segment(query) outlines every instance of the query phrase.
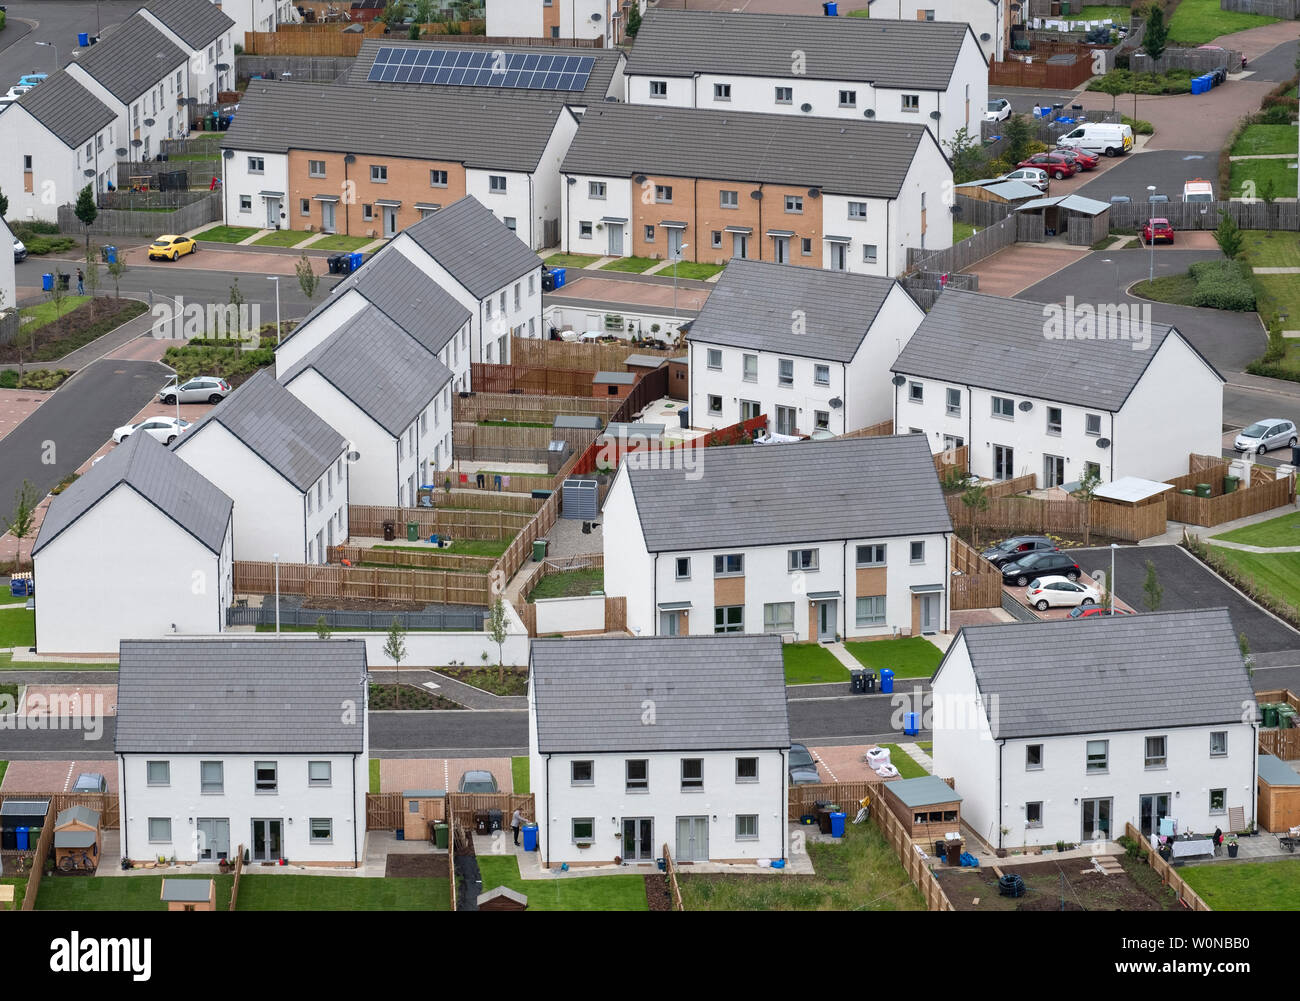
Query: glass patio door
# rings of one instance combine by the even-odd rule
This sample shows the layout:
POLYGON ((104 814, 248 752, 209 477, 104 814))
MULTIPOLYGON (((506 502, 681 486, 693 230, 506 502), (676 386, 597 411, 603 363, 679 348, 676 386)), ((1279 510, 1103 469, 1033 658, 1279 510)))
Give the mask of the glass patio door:
POLYGON ((1149 837, 1158 833, 1159 819, 1170 815, 1170 798, 1167 794, 1145 794, 1140 796, 1139 824, 1141 833, 1149 837))
POLYGON ((641 861, 650 860, 656 857, 653 836, 653 818, 623 818, 623 835, 624 859, 630 861, 641 861))
POLYGON ((1081 843, 1098 839, 1109 839, 1111 835, 1112 798, 1099 798, 1082 800, 1082 806, 1081 843))
POLYGON ((677 829, 676 860, 683 862, 708 860, 708 816, 703 816, 677 817, 677 829))
POLYGON ((251 861, 273 861, 282 857, 281 827, 282 821, 278 819, 253 819, 252 824, 252 840, 251 861))

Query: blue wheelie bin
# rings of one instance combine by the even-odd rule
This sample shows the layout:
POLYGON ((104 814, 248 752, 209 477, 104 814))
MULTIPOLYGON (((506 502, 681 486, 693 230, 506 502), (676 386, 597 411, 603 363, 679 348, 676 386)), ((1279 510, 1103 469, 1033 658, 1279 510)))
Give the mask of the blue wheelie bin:
POLYGON ((887 694, 893 692, 894 674, 896 673, 890 669, 881 669, 881 692, 887 694))
POLYGON ((531 852, 537 850, 537 825, 533 824, 528 824, 523 826, 522 830, 523 836, 523 847, 526 852, 531 852))

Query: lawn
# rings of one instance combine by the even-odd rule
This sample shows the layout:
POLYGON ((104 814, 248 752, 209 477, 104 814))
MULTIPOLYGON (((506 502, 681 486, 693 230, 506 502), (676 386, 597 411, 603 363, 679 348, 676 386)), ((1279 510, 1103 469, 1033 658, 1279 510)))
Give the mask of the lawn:
POLYGON ((859 825, 847 824, 844 838, 837 844, 809 843, 807 848, 817 875, 802 876, 785 873, 756 873, 752 875, 690 875, 686 869, 678 878, 686 911, 925 911, 925 903, 900 864, 895 853, 873 822, 859 825))
POLYGON ((848 12, 847 16, 865 18, 869 18, 870 14, 870 10, 865 8, 863 9, 854 10, 848 12))
POLYGON ((2 784, 5 773, 7 769, 8 762, 0 759, 0 782, 2 784))
POLYGON ((1244 862, 1191 866, 1180 869, 1180 875, 1215 911, 1283 911, 1300 909, 1300 860, 1287 859, 1270 862, 1244 862))
POLYGON ((477 667, 451 666, 436 668, 442 674, 478 689, 499 696, 523 696, 527 694, 528 672, 511 669, 500 670, 496 665, 490 665, 477 667))
POLYGON ((890 751, 890 762, 899 772, 900 776, 904 779, 922 777, 930 774, 913 758, 897 744, 883 744, 882 746, 890 751))
POLYGON ((304 231, 281 230, 271 232, 255 241, 254 245, 285 247, 293 247, 316 234, 304 231))
POLYGON ((952 239, 954 244, 971 237, 979 231, 973 223, 959 222, 954 221, 952 225, 952 239))
MULTIPOLYGON (((512 780, 513 793, 517 795, 526 795, 530 793, 530 759, 526 756, 511 758, 512 780)), ((0 777, 4 774, 0 770, 0 777)))
POLYGON ((628 273, 641 273, 658 264, 663 263, 663 261, 649 258, 632 256, 620 258, 602 266, 601 270, 607 270, 628 273))
POLYGON ((1185 273, 1165 276, 1149 281, 1142 281, 1135 284, 1130 291, 1135 296, 1155 301, 1179 305, 1191 305, 1196 291, 1196 282, 1189 274, 1185 273))
POLYGON ((373 238, 365 237, 358 237, 339 234, 334 234, 325 237, 311 245, 310 249, 335 252, 349 252, 358 250, 362 247, 374 242, 373 238))
POLYGON ((260 228, 252 227, 237 227, 222 225, 218 225, 196 234, 195 239, 202 242, 216 242, 237 244, 259 232, 260 228))
MULTIPOLYGON (((1272 313, 1286 313, 1288 317, 1285 327, 1291 330, 1300 325, 1300 282, 1295 274, 1268 275, 1254 275, 1255 282, 1259 291, 1258 302, 1258 309, 1261 316, 1266 322, 1272 313)), ((1297 346, 1294 341, 1289 341, 1288 348, 1297 346)))
MULTIPOLYGON (((146 910, 165 911, 167 906, 160 900, 162 876, 101 877, 57 876, 42 878, 36 904, 36 910, 67 911, 142 911, 146 910)), ((233 876, 183 876, 166 878, 216 879, 216 906, 221 912, 228 909, 233 876)), ((241 880, 241 900, 249 883, 241 880)))
POLYGON ((1120 24, 1128 24, 1131 18, 1130 8, 1126 5, 1091 5, 1082 7, 1076 14, 1073 5, 1069 17, 1070 21, 1110 21, 1120 24))
POLYGON ((28 600, 27 596, 16 596, 6 592, 0 595, 0 606, 18 604, 24 603, 28 600))
POLYGON ((721 265, 686 261, 681 261, 657 273, 664 276, 673 277, 676 270, 675 277, 685 279, 706 280, 723 271, 725 266, 721 265))
POLYGON ((369 794, 380 794, 380 759, 371 758, 369 761, 369 794))
POLYGON ((1248 230, 1243 232, 1243 250, 1242 257, 1253 267, 1300 267, 1300 234, 1276 230, 1271 236, 1265 231, 1248 230))
POLYGON ((571 268, 580 269, 589 267, 600 259, 600 255, 565 254, 555 254, 544 259, 543 264, 549 268, 571 268))
POLYGON ((541 599, 587 596, 598 592, 603 593, 603 569, 583 569, 551 574, 542 578, 527 598, 528 603, 541 599))
POLYGON ((647 911, 644 875, 617 875, 547 880, 523 880, 519 874, 518 864, 514 856, 480 856, 478 860, 484 892, 502 885, 527 895, 529 911, 647 911))
POLYGON ((90 296, 71 294, 62 297, 57 309, 54 302, 49 301, 20 309, 20 316, 28 321, 22 325, 23 334, 29 335, 33 331, 59 319, 67 317, 69 313, 90 300, 90 296))
POLYGON ((13 662, 11 654, 7 652, 0 652, 0 671, 11 670, 33 671, 38 670, 63 671, 76 670, 117 672, 119 664, 115 663, 73 662, 13 662))
POLYGON ((451 545, 440 550, 434 550, 429 547, 415 547, 378 545, 372 548, 379 549, 394 549, 423 552, 437 552, 490 557, 496 558, 501 556, 513 541, 513 537, 496 540, 453 540, 451 545))
POLYGON ((1242 187, 1248 182, 1253 182, 1255 186, 1249 196, 1262 199, 1266 181, 1272 180, 1274 196, 1295 198, 1297 194, 1297 171, 1294 160, 1280 159, 1259 160, 1239 160, 1231 162, 1230 185, 1230 197, 1247 197, 1248 193, 1242 187))
POLYGON ((27 882, 27 877, 5 877, 0 879, 0 885, 14 885, 14 898, 12 904, 0 905, 0 910, 9 910, 16 911, 21 910, 25 895, 27 882))
POLYGON ((887 640, 851 642, 845 644, 850 654, 867 668, 878 672, 885 667, 894 670, 896 678, 929 678, 934 672, 942 657, 941 651, 933 644, 920 636, 887 640))
POLYGON ((1299 127, 1292 125, 1274 125, 1256 124, 1247 127, 1231 150, 1232 156, 1276 154, 1293 154, 1297 151, 1299 127))
POLYGON ((818 644, 813 643, 785 644, 782 649, 783 653, 785 680, 787 684, 810 684, 842 682, 851 680, 848 671, 833 654, 818 644))
MULTIPOLYGON (((389 910, 446 910, 449 906, 449 887, 446 879, 396 878, 392 879, 298 875, 256 875, 256 867, 248 868, 241 880, 237 909, 252 911, 366 911, 389 910)), ((42 879, 36 909, 61 911, 166 910, 160 898, 162 876, 139 876, 115 877, 57 877, 42 879)), ((233 876, 170 876, 166 878, 216 878, 218 911, 228 910, 233 876)))
POLYGON ((1220 9, 1220 0, 1182 0, 1169 23, 1168 41, 1170 45, 1180 44, 1194 46, 1208 43, 1219 36, 1277 22, 1277 18, 1253 14, 1224 11, 1220 9))
POLYGON ((18 647, 29 648, 35 644, 35 611, 23 610, 6 610, 0 617, 0 649, 18 647))
POLYGON ((1213 536, 1211 538, 1232 542, 1263 547, 1276 547, 1300 545, 1300 513, 1293 513, 1213 536))
MULTIPOLYGON (((64 296, 62 311, 62 323, 47 324, 37 337, 36 351, 25 358, 28 363, 54 361, 100 337, 124 323, 148 311, 147 304, 136 300, 102 297, 92 304, 77 296, 64 296), (70 310, 68 305, 71 300, 81 304, 79 309, 70 310)), ((0 346, 0 361, 8 364, 18 361, 18 352, 15 344, 0 346)), ((31 309, 40 311, 49 306, 51 317, 53 312, 51 304, 42 304, 31 309)), ((24 335, 30 338, 30 327, 24 327, 24 335)))
POLYGON ((1267 590, 1271 595, 1288 603, 1294 607, 1300 607, 1300 553, 1256 554, 1216 546, 1213 553, 1235 568, 1240 573, 1253 580, 1258 587, 1267 590))
MULTIPOLYGON (((10 684, 0 683, 0 707, 5 704, 4 699, 6 697, 16 703, 18 692, 18 686, 15 684, 10 684)), ((0 780, 3 780, 3 768, 0 768, 0 780)))

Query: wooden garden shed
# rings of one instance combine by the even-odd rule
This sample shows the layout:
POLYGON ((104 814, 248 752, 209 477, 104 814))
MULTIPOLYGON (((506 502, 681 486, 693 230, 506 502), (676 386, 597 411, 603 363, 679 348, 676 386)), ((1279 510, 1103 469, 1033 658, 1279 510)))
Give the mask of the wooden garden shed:
POLYGON ((65 858, 70 858, 74 865, 81 865, 83 854, 96 864, 99 860, 101 844, 100 812, 84 806, 72 806, 58 813, 55 821, 54 836, 55 865, 59 867, 65 858))
POLYGON ((639 376, 631 372, 619 372, 597 371, 593 377, 593 397, 621 400, 628 396, 637 382, 639 376))
POLYGON ((1164 493, 1173 489, 1173 484, 1131 476, 1125 476, 1098 487, 1093 495, 1096 500, 1128 507, 1140 507, 1163 502, 1164 493))
POLYGON ((446 819, 446 790, 425 790, 406 790, 402 792, 404 821, 403 828, 404 839, 408 841, 427 841, 430 837, 430 825, 446 819))
POLYGON ((943 780, 934 775, 888 782, 882 785, 881 796, 885 805, 901 823, 911 838, 923 844, 942 839, 948 834, 960 832, 960 811, 961 797, 943 780))
POLYGON ((685 401, 689 400, 689 354, 669 360, 669 382, 668 397, 674 400, 685 401))
POLYGON ((1069 245, 1088 246, 1098 242, 1109 234, 1109 204, 1075 194, 1034 199, 1018 206, 1017 212, 1041 215, 1044 220, 1044 231, 1047 237, 1065 233, 1069 245))
POLYGON ((1284 832, 1295 826, 1300 826, 1300 775, 1288 762, 1269 754, 1259 754, 1258 761, 1257 813, 1259 827, 1271 832, 1284 832))
POLYGON ((215 880, 164 878, 162 881, 161 900, 166 903, 168 911, 216 911, 216 903, 215 880))
POLYGON ((477 901, 478 911, 522 911, 527 909, 528 903, 527 896, 504 886, 500 886, 494 889, 480 894, 477 901))

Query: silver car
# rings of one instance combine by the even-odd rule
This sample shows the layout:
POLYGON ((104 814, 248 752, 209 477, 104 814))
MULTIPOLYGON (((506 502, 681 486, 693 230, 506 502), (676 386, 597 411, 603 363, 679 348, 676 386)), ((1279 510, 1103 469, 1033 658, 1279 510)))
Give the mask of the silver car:
POLYGON ((177 387, 177 377, 172 377, 157 394, 157 398, 163 403, 169 405, 177 403, 220 403, 231 391, 231 387, 226 380, 214 377, 198 377, 188 380, 177 387))
POLYGON ((1000 176, 1006 180, 1020 180, 1043 193, 1048 193, 1050 186, 1050 182, 1047 172, 1039 168, 1018 168, 1000 176))
POLYGON ((1273 418, 1262 420, 1252 424, 1237 435, 1234 441, 1234 449, 1239 452, 1254 452, 1262 454, 1271 449, 1288 446, 1294 447, 1298 442, 1296 426, 1291 420, 1273 418))

